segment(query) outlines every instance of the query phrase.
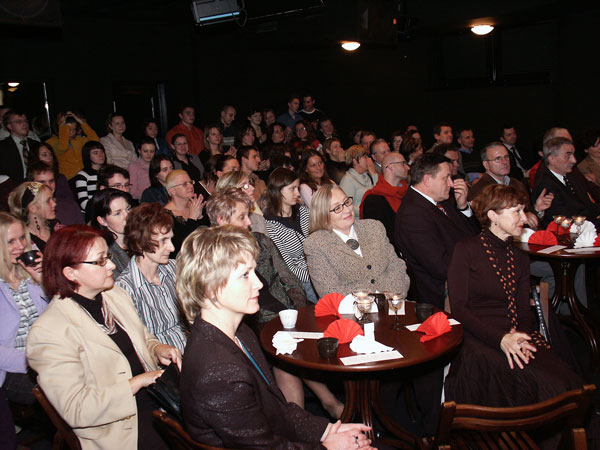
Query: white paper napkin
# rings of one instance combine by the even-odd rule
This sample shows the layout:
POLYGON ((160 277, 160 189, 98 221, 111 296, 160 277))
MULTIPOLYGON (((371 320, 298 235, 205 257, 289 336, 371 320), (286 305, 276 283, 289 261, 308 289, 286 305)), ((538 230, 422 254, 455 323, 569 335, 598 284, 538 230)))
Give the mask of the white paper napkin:
MULTIPOLYGON (((340 303, 337 311, 341 314, 355 314, 354 305, 355 298, 352 294, 348 294, 340 303)), ((372 304, 370 313, 376 313, 379 312, 375 301, 372 304)))
POLYGON ((392 351, 393 348, 384 345, 374 340, 366 338, 366 337, 361 335, 357 335, 350 344, 350 349, 356 353, 360 353, 365 354, 385 352, 392 351))
POLYGON ((581 229, 582 233, 586 231, 591 231, 595 233, 596 233, 596 229, 594 224, 591 222, 587 220, 586 219, 582 225, 581 224, 581 229))
POLYGON ((290 354, 294 352, 297 347, 297 343, 302 342, 304 339, 296 339, 292 337, 289 333, 279 331, 273 336, 272 340, 272 344, 276 349, 276 354, 290 354))
POLYGON ((523 227, 521 235, 514 240, 516 240, 527 243, 528 241, 531 236, 535 231, 530 228, 524 228, 523 227))
POLYGON ((593 246, 595 240, 597 236, 596 232, 594 227, 593 230, 588 229, 582 232, 576 240, 574 244, 574 248, 589 247, 593 246))

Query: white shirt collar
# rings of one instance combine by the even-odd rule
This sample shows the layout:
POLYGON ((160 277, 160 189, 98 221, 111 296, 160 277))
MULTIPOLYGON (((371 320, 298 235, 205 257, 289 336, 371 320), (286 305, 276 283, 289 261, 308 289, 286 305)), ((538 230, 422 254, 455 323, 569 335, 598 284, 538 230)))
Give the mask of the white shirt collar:
POLYGON ((508 186, 510 182, 510 177, 507 175, 504 176, 502 181, 501 181, 493 175, 491 173, 487 172, 490 177, 499 184, 507 185, 508 186))
POLYGON ((437 202, 427 195, 413 186, 411 186, 412 189, 421 195, 430 202, 434 205, 438 206, 437 205, 437 202))
POLYGON ((564 185, 566 185, 564 179, 565 175, 560 174, 550 169, 547 169, 564 185))
MULTIPOLYGON (((352 225, 349 236, 335 229, 333 229, 334 233, 340 237, 345 244, 348 240, 353 239, 357 241, 358 243, 358 239, 354 225, 352 225)), ((358 254, 359 256, 363 256, 359 246, 354 252, 358 254)))

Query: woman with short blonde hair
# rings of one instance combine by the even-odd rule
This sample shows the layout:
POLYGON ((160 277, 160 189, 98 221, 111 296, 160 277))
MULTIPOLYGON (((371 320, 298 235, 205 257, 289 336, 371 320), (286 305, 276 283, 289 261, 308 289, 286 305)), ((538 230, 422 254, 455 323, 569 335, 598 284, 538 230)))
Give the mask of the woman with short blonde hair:
POLYGON ((356 220, 353 213, 353 200, 337 186, 326 185, 319 188, 313 199, 310 215, 310 234, 304 242, 304 251, 311 280, 319 296, 334 292, 346 295, 354 291, 368 288, 370 292, 377 291, 389 291, 406 295, 410 282, 404 261, 398 257, 387 236, 385 228, 380 221, 368 219, 356 220))
POLYGON ((278 389, 274 389, 275 381, 255 334, 242 320, 246 314, 254 314, 259 310, 258 295, 262 285, 254 270, 259 252, 256 242, 250 233, 240 227, 227 225, 219 227, 198 229, 187 238, 182 247, 177 263, 177 291, 182 308, 191 326, 181 377, 181 404, 187 431, 197 441, 214 447, 237 448, 317 448, 321 445, 328 449, 339 448, 357 448, 370 449, 370 442, 363 433, 370 428, 360 424, 328 424, 327 419, 313 416, 293 403, 288 403, 278 389))

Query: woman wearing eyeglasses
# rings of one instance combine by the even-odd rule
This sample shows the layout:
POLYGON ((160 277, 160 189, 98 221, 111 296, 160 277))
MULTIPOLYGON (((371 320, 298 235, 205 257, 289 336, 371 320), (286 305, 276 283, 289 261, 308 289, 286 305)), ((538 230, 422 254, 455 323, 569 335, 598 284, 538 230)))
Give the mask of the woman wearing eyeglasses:
POLYGON ((384 226, 377 220, 355 220, 353 209, 354 201, 339 188, 331 184, 320 187, 313 197, 310 215, 310 234, 304 242, 304 250, 311 280, 319 296, 332 292, 337 292, 345 295, 357 290, 366 289, 370 291, 389 291, 406 294, 410 284, 405 262, 398 257, 386 234, 384 226))
POLYGON ((203 196, 195 194, 194 189, 195 182, 192 180, 187 172, 183 170, 174 170, 166 177, 166 185, 169 201, 164 207, 170 212, 174 219, 173 231, 174 235, 172 241, 175 249, 170 256, 171 260, 175 258, 185 238, 199 226, 209 226, 210 222, 207 216, 203 214, 203 210, 205 203, 203 196))
POLYGON ((158 365, 181 364, 181 352, 175 348, 159 342, 142 323, 130 297, 122 288, 114 287, 113 274, 114 264, 109 260, 108 247, 100 231, 81 224, 60 229, 48 240, 43 265, 43 284, 46 292, 53 300, 30 329, 26 350, 29 364, 38 374, 38 382, 51 403, 76 434, 83 449, 166 449, 167 447, 152 426, 152 410, 157 407, 144 389, 163 373, 158 365))

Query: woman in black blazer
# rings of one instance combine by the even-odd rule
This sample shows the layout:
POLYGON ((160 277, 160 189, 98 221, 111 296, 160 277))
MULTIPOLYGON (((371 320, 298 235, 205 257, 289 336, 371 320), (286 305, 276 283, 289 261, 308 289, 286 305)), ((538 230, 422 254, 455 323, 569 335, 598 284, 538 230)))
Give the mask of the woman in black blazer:
POLYGON ((242 321, 244 315, 259 311, 258 292, 262 285, 254 271, 259 248, 250 233, 238 227, 227 225, 221 227, 199 228, 186 239, 179 254, 177 268, 177 293, 186 317, 193 324, 186 348, 180 385, 182 410, 186 428, 192 437, 203 444, 229 448, 307 449, 339 449, 358 448, 371 449, 369 439, 362 433, 370 428, 361 424, 329 424, 327 419, 313 416, 293 403, 287 403, 277 386, 254 333, 242 321))

